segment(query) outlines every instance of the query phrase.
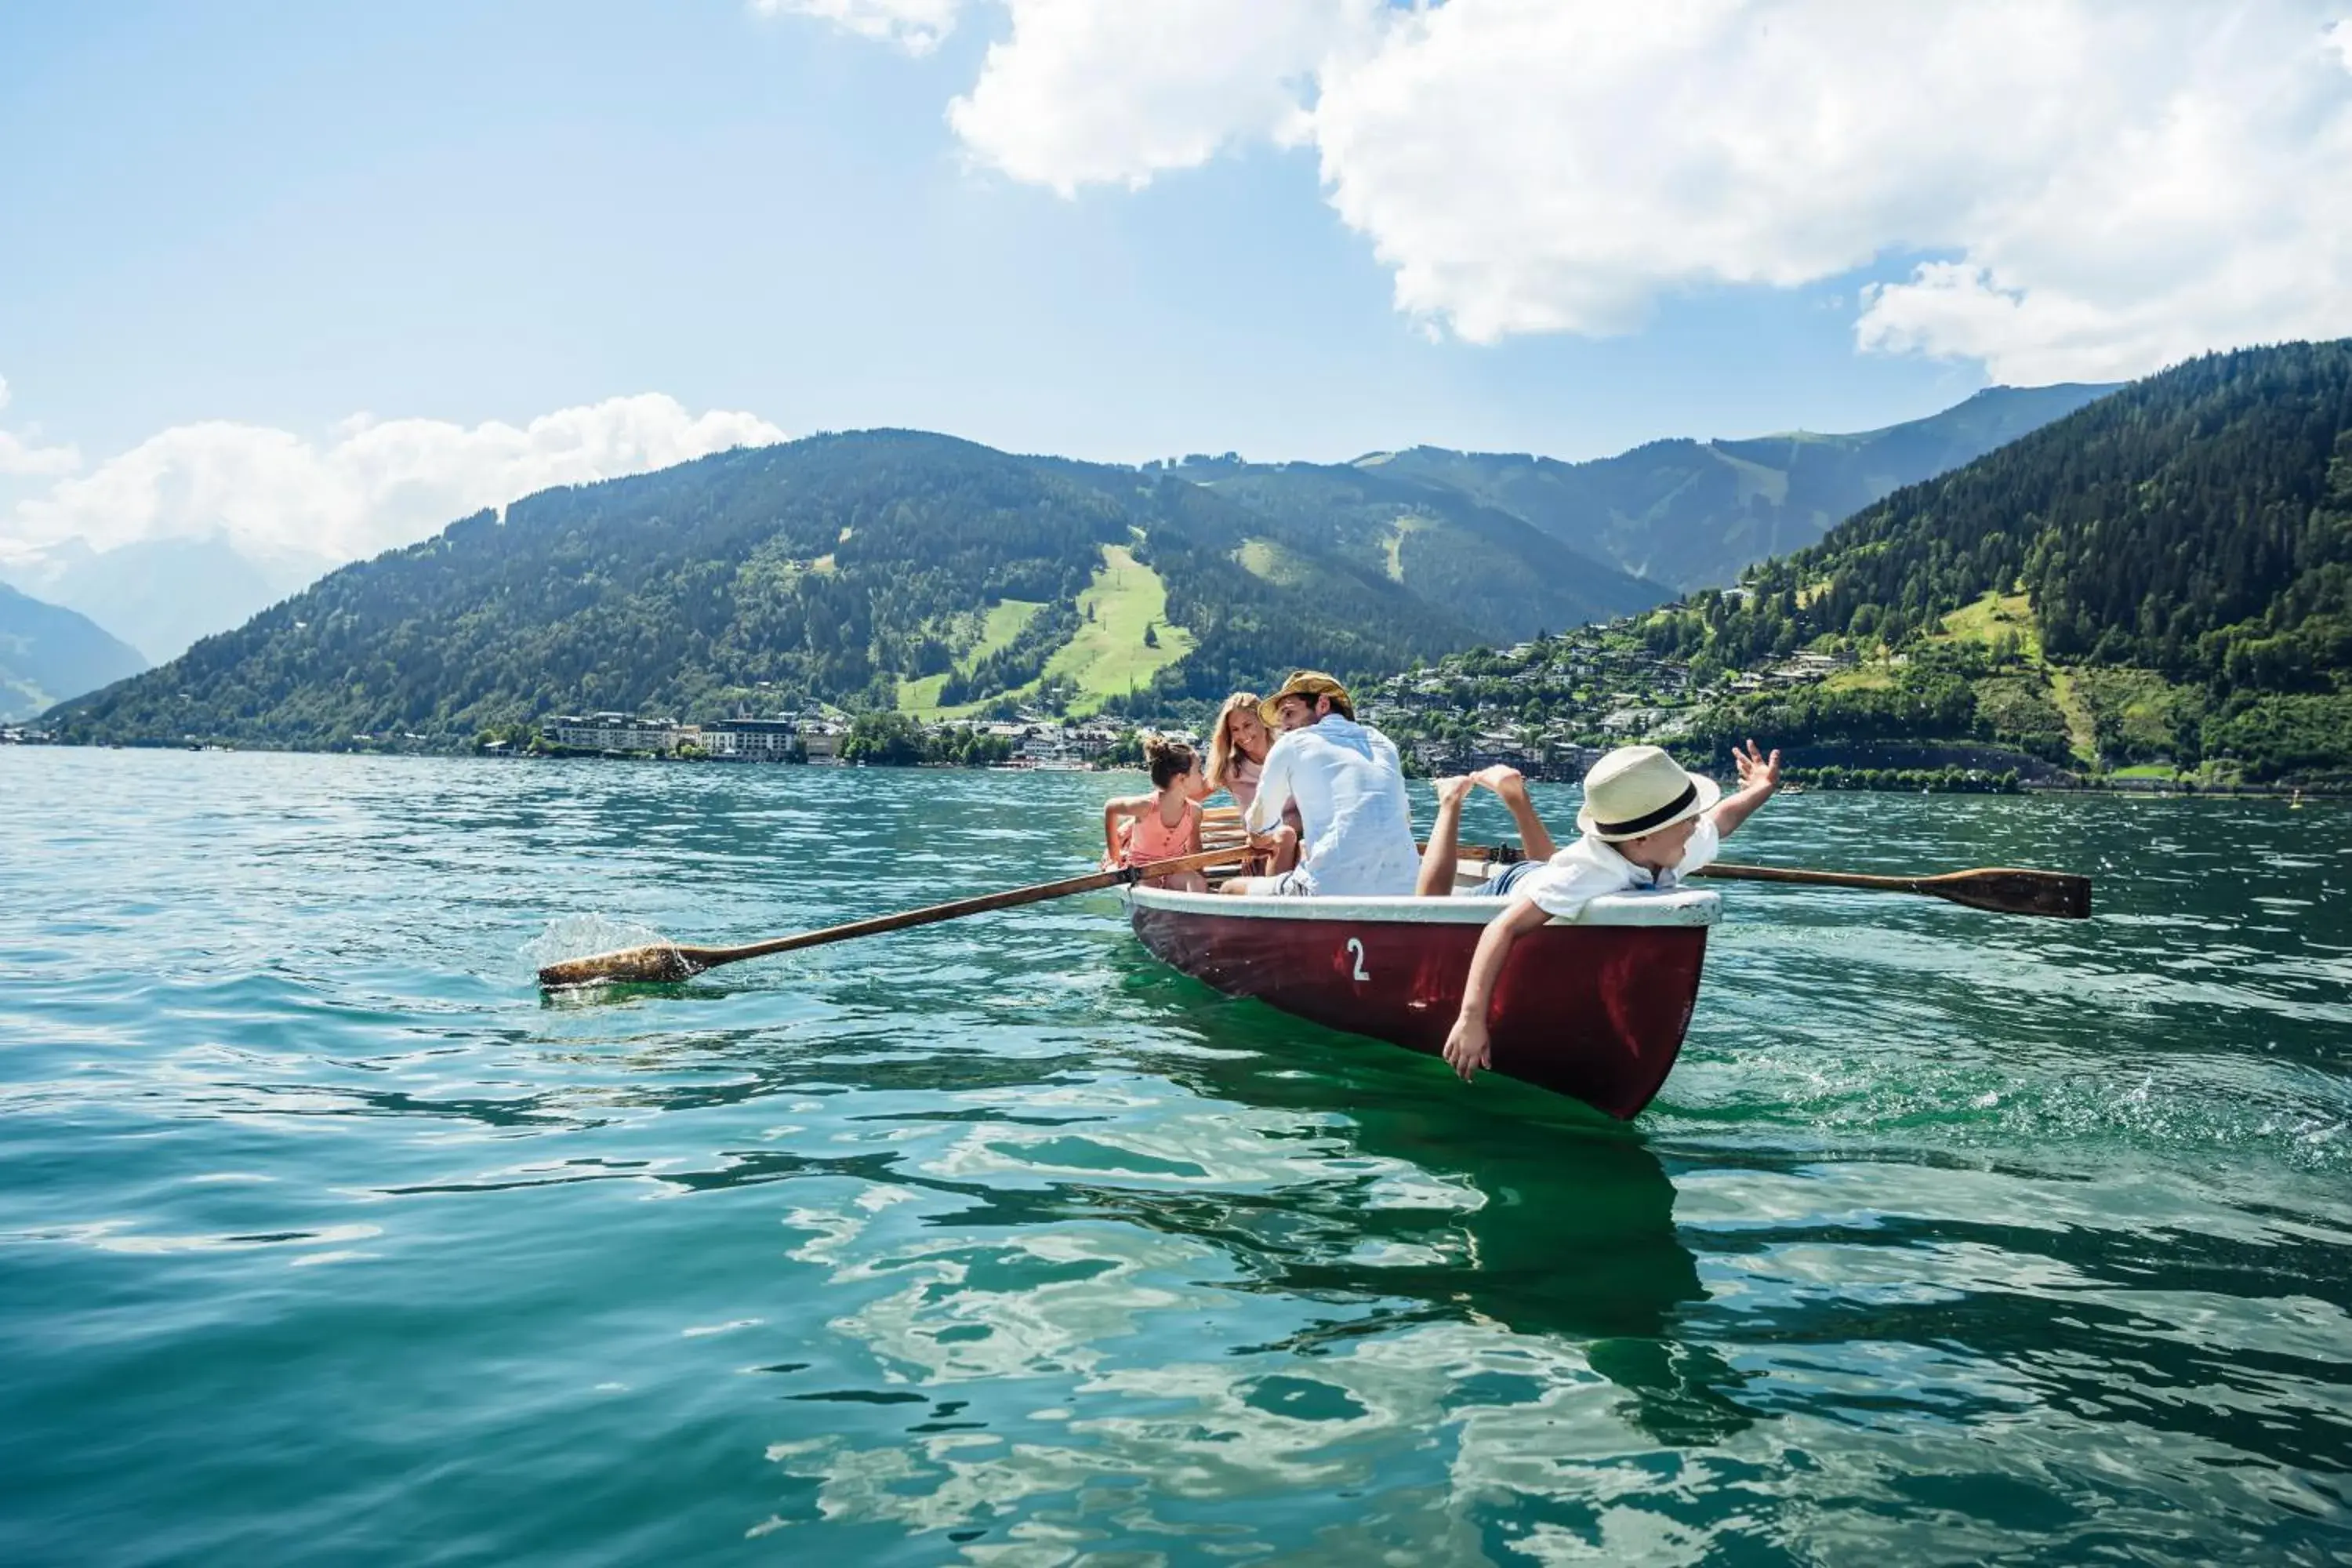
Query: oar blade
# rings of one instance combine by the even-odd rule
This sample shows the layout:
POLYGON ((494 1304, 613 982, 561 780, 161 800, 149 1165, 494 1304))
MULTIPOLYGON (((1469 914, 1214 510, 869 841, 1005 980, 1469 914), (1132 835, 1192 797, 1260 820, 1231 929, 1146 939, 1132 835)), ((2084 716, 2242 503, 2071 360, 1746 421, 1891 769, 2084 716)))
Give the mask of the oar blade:
POLYGON ((2088 919, 2091 914, 2091 882, 2087 877, 2068 873, 1995 868, 1957 872, 1922 879, 1921 889, 1969 907, 1998 912, 2069 919, 2088 919))
POLYGON ((688 980, 703 968, 675 945, 654 943, 552 963, 538 970, 539 985, 552 989, 598 983, 663 984, 688 980))

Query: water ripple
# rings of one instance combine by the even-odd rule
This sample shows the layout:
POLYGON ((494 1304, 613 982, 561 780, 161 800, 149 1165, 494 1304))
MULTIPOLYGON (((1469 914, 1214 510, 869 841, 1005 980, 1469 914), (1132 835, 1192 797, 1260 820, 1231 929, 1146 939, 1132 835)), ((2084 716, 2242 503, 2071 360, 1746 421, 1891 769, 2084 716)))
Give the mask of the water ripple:
MULTIPOLYGON (((1803 795, 1775 803, 1739 839, 1740 858, 1875 870, 2049 863, 2098 875, 2100 918, 2074 927, 1854 893, 1732 888, 1683 1064, 1635 1130, 1499 1081, 1464 1090, 1437 1064, 1216 997, 1143 957, 1102 895, 730 968, 684 984, 542 999, 528 976, 546 957, 651 940, 739 941, 1041 879, 1087 860, 1088 817, 1118 778, 2 750, 16 830, 0 869, 0 1556, 8 1561, 703 1561, 761 1552, 852 1562, 2338 1560, 2352 1550, 2352 813, 2334 804, 1803 795)), ((1465 836, 1507 831, 1482 799, 1465 836)))

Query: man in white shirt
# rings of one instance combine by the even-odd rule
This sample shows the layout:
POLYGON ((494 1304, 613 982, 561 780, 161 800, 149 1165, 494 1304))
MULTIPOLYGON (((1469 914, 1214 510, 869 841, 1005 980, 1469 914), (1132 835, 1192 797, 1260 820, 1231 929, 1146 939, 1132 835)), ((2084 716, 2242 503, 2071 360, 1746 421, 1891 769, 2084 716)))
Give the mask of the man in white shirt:
POLYGON ((1298 671, 1261 705, 1266 721, 1283 731, 1264 761, 1255 795, 1244 820, 1255 835, 1280 820, 1285 803, 1295 803, 1302 821, 1300 865, 1280 877, 1236 878, 1223 884, 1226 893, 1341 896, 1411 895, 1420 867, 1398 749, 1381 731, 1355 722, 1350 698, 1340 682, 1322 672, 1298 671))
MULTIPOLYGON (((1599 895, 1639 888, 1671 888, 1713 861, 1723 838, 1735 830, 1780 787, 1780 753, 1763 754, 1750 740, 1746 750, 1733 749, 1742 787, 1727 797, 1714 781, 1686 773, 1662 749, 1653 746, 1622 747, 1603 757, 1587 774, 1577 841, 1558 852, 1524 795, 1499 788, 1532 853, 1548 855, 1498 873, 1481 892, 1512 897, 1509 907, 1487 925, 1474 953, 1459 1013, 1444 1054, 1465 1081, 1490 1063, 1487 1016, 1494 989, 1517 938, 1554 918, 1572 921, 1599 895)), ((1450 882, 1453 837, 1462 791, 1455 790, 1432 832, 1432 858, 1444 854, 1450 882)))

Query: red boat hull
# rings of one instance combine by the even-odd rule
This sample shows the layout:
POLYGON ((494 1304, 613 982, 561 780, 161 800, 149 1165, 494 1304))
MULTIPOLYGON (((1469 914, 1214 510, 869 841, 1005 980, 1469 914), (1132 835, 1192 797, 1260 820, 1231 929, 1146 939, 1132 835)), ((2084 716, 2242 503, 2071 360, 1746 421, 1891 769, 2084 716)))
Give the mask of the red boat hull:
MULTIPOLYGON (((1232 995, 1252 997, 1320 1025, 1438 1055, 1457 1015, 1473 950, 1502 900, 1447 900, 1444 919, 1430 919, 1406 900, 1253 900, 1249 917, 1215 911, 1216 898, 1139 890, 1131 897, 1131 923, 1146 948, 1167 963, 1232 995)), ((1490 1022, 1494 1069, 1586 1102, 1613 1117, 1630 1120, 1654 1099, 1675 1064, 1694 1008, 1716 899, 1705 894, 1680 894, 1674 921, 1543 925, 1516 942, 1497 987, 1490 1022)))

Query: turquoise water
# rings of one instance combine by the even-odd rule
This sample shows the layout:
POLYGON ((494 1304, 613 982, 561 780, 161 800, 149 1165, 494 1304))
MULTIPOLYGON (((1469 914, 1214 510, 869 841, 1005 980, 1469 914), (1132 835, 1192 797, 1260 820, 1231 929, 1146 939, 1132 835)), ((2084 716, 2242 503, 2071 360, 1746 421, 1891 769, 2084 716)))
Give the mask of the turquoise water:
POLYGON ((1105 895, 723 970, 679 988, 551 1003, 530 984, 536 955, 647 925, 681 940, 743 940, 1078 869, 1112 777, 12 750, 0 771, 0 1563, 972 1563, 2340 1561, 2352 1548, 2352 810, 2340 805, 1811 795, 1779 800, 1736 841, 1741 858, 1870 869, 2052 864, 2096 876, 2101 915, 2088 925, 1997 918, 1918 900, 1730 887, 1683 1065, 1631 1129, 1499 1079, 1462 1088, 1437 1063, 1223 999, 1150 961, 1105 895))

